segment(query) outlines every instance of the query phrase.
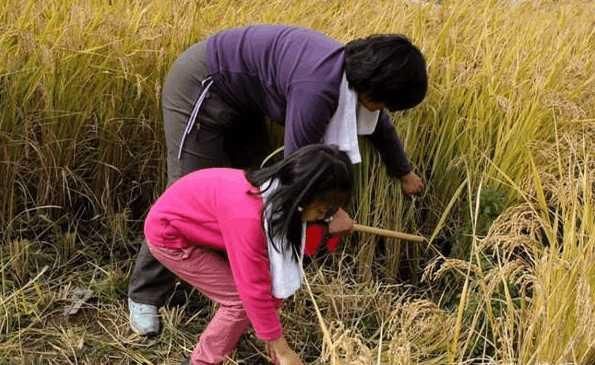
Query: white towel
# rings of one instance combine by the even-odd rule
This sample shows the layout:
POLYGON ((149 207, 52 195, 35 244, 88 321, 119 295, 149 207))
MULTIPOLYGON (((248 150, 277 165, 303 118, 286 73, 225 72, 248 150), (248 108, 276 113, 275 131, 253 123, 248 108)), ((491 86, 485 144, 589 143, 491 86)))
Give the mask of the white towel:
POLYGON ((361 162, 361 157, 358 142, 358 135, 368 135, 373 133, 376 127, 380 111, 370 111, 358 103, 358 94, 350 88, 345 74, 343 74, 340 90, 337 109, 331 118, 324 137, 324 143, 330 145, 337 145, 340 150, 347 153, 352 163, 356 164, 361 162))
MULTIPOLYGON (((268 223, 270 217, 269 206, 265 211, 263 222, 267 242, 267 246, 270 268, 273 296, 279 299, 284 299, 289 297, 295 293, 301 286, 303 277, 302 272, 302 265, 305 245, 306 223, 302 223, 302 233, 301 252, 299 253, 297 262, 293 259, 291 252, 285 252, 281 249, 285 247, 286 237, 277 236, 272 238, 281 252, 276 251, 269 236, 268 223)), ((260 188, 262 198, 266 207, 267 200, 276 189, 278 185, 278 179, 264 183, 260 188), (265 191, 264 190, 270 185, 269 189, 265 191)))

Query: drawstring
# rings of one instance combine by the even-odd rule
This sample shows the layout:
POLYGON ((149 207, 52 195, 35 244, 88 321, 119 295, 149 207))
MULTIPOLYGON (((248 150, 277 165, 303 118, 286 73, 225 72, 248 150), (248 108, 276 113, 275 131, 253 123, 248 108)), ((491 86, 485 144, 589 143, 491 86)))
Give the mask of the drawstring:
POLYGON ((185 129, 181 139, 178 153, 177 158, 180 159, 185 141, 187 137, 190 133, 195 125, 198 114, 203 103, 206 98, 207 94, 213 83, 212 77, 209 76, 200 83, 204 88, 203 92, 200 95, 195 103, 191 114, 187 121, 185 129))

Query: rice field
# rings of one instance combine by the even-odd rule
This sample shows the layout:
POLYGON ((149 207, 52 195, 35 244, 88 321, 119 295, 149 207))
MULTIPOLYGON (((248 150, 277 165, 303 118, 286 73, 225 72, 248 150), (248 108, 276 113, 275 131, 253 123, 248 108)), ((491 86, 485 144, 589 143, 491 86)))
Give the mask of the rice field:
MULTIPOLYGON (((128 329, 126 298, 127 281, 140 240, 143 214, 165 187, 165 155, 159 99, 163 79, 171 63, 186 47, 218 30, 253 23, 285 23, 314 28, 342 41, 374 33, 404 32, 423 50, 429 66, 430 88, 427 99, 415 109, 393 115, 395 124, 419 175, 428 182, 424 195, 411 199, 402 197, 398 183, 389 179, 374 150, 366 148, 363 163, 356 168, 358 186, 351 210, 359 223, 426 235, 430 242, 422 245, 354 234, 336 255, 319 257, 306 266, 307 286, 286 304, 282 316, 288 340, 309 364, 595 364, 595 170, 594 3, 590 1, 455 0, 435 1, 197 0, 125 1, 3 0, 0 8, 0 364, 176 364, 191 350, 214 309, 207 300, 180 287, 162 312, 163 332, 158 338, 142 339, 128 329), (83 289, 91 290, 75 314, 65 314, 83 289)), ((262 343, 249 333, 227 364, 266 364, 262 343)))

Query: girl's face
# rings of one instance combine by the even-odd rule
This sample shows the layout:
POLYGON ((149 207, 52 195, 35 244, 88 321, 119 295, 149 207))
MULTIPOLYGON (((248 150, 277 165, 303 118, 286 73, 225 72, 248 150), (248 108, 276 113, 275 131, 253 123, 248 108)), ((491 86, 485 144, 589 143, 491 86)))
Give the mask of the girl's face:
POLYGON ((309 204, 303 207, 302 216, 302 221, 307 222, 311 222, 324 220, 329 218, 337 212, 338 208, 336 205, 334 206, 328 202, 321 200, 314 200, 309 204))

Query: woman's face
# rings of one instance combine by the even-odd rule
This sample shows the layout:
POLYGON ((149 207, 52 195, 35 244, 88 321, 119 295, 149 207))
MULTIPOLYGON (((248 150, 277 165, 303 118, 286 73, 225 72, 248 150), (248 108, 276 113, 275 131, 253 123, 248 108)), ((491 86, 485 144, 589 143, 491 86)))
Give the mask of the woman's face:
POLYGON ((314 200, 309 204, 303 207, 302 216, 302 221, 307 222, 311 222, 324 220, 329 218, 336 213, 339 207, 335 204, 332 204, 326 201, 320 200, 314 200))
POLYGON ((358 100, 360 104, 370 111, 382 111, 385 107, 384 103, 380 102, 374 101, 365 95, 358 95, 358 100))

